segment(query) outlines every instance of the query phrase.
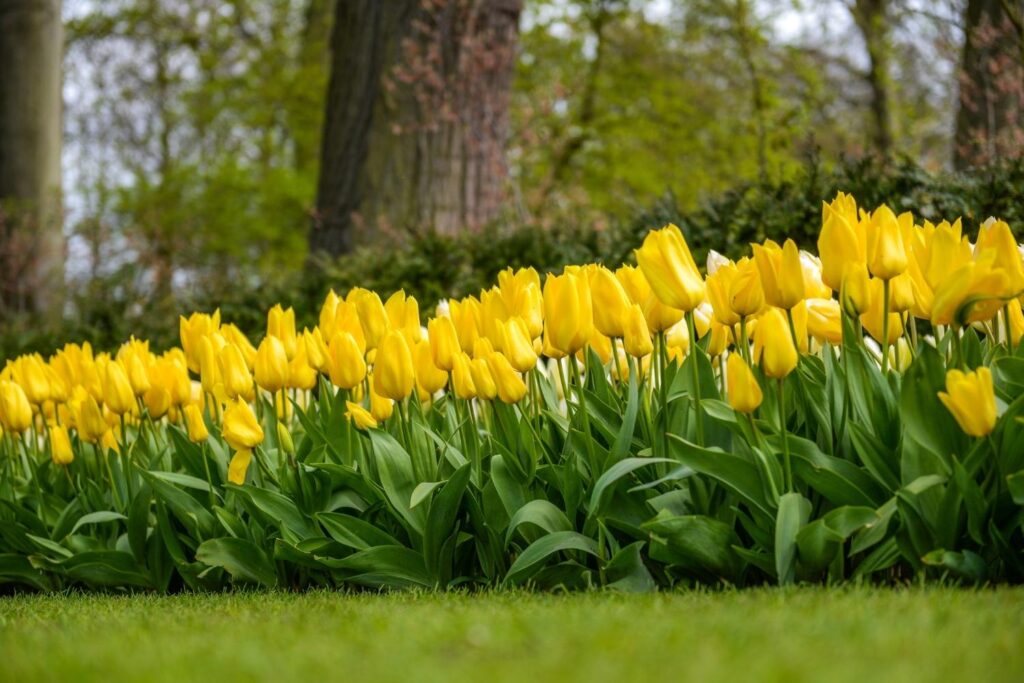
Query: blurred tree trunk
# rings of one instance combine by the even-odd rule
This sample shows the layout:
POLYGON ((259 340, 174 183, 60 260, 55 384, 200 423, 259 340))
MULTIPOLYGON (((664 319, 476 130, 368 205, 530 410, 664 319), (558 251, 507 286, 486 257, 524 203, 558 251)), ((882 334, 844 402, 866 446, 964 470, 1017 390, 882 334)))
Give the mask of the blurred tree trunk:
POLYGON ((959 76, 959 107, 957 113, 953 154, 954 167, 961 170, 1021 154, 1024 150, 1024 0, 968 0, 964 13, 964 39, 959 76))
MULTIPOLYGON (((308 0, 304 16, 304 26, 297 59, 300 75, 311 73, 324 72, 330 68, 330 32, 334 17, 336 0, 308 0)), ((316 141, 305 136, 295 136, 295 166, 300 171, 311 167, 316 163, 318 151, 316 141)), ((310 80, 307 76, 303 81, 310 80)))
POLYGON ((352 248, 359 232, 365 235, 431 228, 444 232, 478 228, 497 215, 504 193, 506 169, 504 149, 508 133, 508 109, 522 0, 353 0, 337 3, 332 41, 331 75, 326 107, 317 208, 310 239, 310 251, 336 255, 352 248))
POLYGON ((61 216, 62 70, 63 41, 60 0, 0 0, 0 275, 3 289, 0 293, 0 313, 33 312, 59 315, 62 302, 64 247, 61 216))
POLYGON ((865 43, 869 61, 865 79, 870 89, 870 108, 872 124, 871 145, 875 152, 884 159, 891 155, 893 142, 890 87, 891 71, 891 36, 889 0, 855 0, 849 8, 865 43))

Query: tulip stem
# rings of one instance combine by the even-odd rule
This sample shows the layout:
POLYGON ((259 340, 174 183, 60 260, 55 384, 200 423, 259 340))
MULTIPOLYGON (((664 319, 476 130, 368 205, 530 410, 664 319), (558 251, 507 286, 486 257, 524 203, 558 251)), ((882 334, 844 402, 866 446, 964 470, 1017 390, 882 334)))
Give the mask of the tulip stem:
POLYGON ((882 352, 881 369, 883 374, 887 373, 888 367, 889 330, 890 324, 889 316, 890 304, 890 280, 886 278, 883 282, 883 313, 882 352))
POLYGON ((741 354, 741 356, 750 366, 751 362, 749 344, 746 326, 746 316, 741 316, 739 324, 740 328, 740 340, 739 347, 741 354))
POLYGON ((786 311, 787 319, 795 350, 799 353, 800 345, 796 330, 792 308, 787 308, 786 311))
POLYGON ((1008 351, 1013 352, 1012 332, 1010 314, 1010 307, 1007 302, 1003 307, 1003 318, 1006 344, 1008 351))
MULTIPOLYGON (((699 351, 694 314, 692 310, 686 313, 690 339, 689 349, 693 388, 693 395, 695 414, 697 442, 699 446, 704 447, 704 435, 701 408, 701 398, 700 377, 697 356, 699 351)), ((667 394, 663 394, 663 399, 667 411, 667 394)))
POLYGON ((598 465, 594 448, 589 415, 585 405, 585 401, 583 391, 583 383, 580 375, 579 368, 574 358, 570 357, 570 365, 574 380, 577 386, 577 395, 576 410, 582 412, 582 418, 584 427, 586 434, 586 447, 590 466, 592 473, 596 472, 598 465))
POLYGON ((781 378, 777 380, 777 395, 779 426, 784 458, 785 484, 787 492, 792 492, 794 489, 791 462, 791 456, 788 441, 788 434, 785 423, 785 410, 784 379, 781 378))

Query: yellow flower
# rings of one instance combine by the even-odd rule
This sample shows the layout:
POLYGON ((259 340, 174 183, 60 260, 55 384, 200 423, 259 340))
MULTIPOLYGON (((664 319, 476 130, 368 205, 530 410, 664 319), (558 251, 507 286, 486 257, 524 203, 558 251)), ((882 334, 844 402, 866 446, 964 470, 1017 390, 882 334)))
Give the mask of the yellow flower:
MULTIPOLYGON (((870 304, 867 310, 862 313, 860 319, 864 327, 874 339, 880 343, 884 342, 883 336, 884 330, 884 306, 885 300, 883 288, 884 284, 882 280, 873 277, 868 283, 870 290, 869 300, 870 304)), ((889 312, 888 336, 887 343, 894 344, 900 337, 903 331, 902 318, 896 313, 889 312)))
POLYGON ((765 296, 759 273, 755 261, 745 257, 736 263, 736 273, 730 284, 728 295, 730 308, 740 317, 746 317, 758 314, 765 307, 765 296))
POLYGON ((527 387, 521 376, 513 367, 507 358, 498 352, 494 352, 486 358, 487 367, 496 384, 498 397, 503 403, 513 404, 518 402, 526 395, 527 387))
POLYGON ((302 336, 302 344, 304 348, 306 359, 309 365, 319 372, 326 372, 328 365, 328 350, 327 343, 321 330, 319 327, 314 327, 312 330, 304 329, 302 336))
POLYGON ((429 395, 433 395, 444 387, 448 380, 448 373, 435 365, 432 354, 431 345, 426 340, 420 340, 414 346, 413 353, 416 383, 422 391, 429 395))
POLYGON ((470 369, 475 389, 479 398, 486 400, 493 400, 497 395, 497 386, 494 378, 492 375, 485 358, 474 358, 470 363, 470 369))
POLYGON ((662 229, 649 232, 641 248, 636 250, 636 255, 639 266, 658 299, 667 306, 687 312, 697 307, 705 299, 705 284, 684 238, 677 226, 671 224, 662 229))
POLYGON ((371 375, 370 386, 370 411, 373 418, 379 422, 385 421, 392 415, 395 401, 382 395, 377 387, 377 378, 371 375))
POLYGON ((278 422, 276 427, 278 442, 282 450, 287 454, 294 455, 296 451, 293 438, 290 431, 284 422, 278 422))
POLYGON ((621 284, 612 272, 602 266, 594 266, 590 271, 589 283, 590 287, 593 311, 593 322, 598 331, 605 336, 618 338, 623 336, 622 321, 624 311, 629 304, 629 300, 621 284))
POLYGON ((522 318, 512 317, 503 325, 501 350, 507 359, 518 372, 526 372, 536 367, 538 357, 536 352, 526 323, 522 318))
POLYGON ((766 376, 777 379, 785 378, 797 366, 798 356, 786 318, 780 309, 771 307, 760 316, 754 334, 755 339, 754 354, 766 376))
POLYGON ((362 352, 351 334, 347 332, 337 332, 331 340, 328 348, 327 369, 331 381, 336 387, 349 390, 354 388, 365 379, 367 371, 366 362, 362 352))
POLYGON ((909 270, 890 280, 890 311, 900 313, 910 310, 915 306, 915 301, 913 280, 909 270))
POLYGON ((346 417, 355 424, 358 429, 370 429, 378 427, 378 423, 371 413, 362 406, 351 401, 346 401, 347 408, 346 417))
POLYGON ((843 280, 840 295, 841 304, 848 315, 858 316, 867 311, 872 306, 871 295, 873 291, 870 285, 870 279, 865 265, 861 263, 854 263, 848 268, 843 280))
POLYGON ((36 354, 20 356, 13 365, 14 378, 22 388, 29 402, 33 405, 40 405, 50 399, 51 390, 50 383, 45 370, 45 365, 40 357, 36 354))
POLYGON ((244 484, 246 475, 252 458, 252 450, 247 448, 241 448, 236 451, 229 462, 228 471, 228 482, 239 486, 244 484))
POLYGON ((1007 223, 990 217, 981 226, 975 248, 976 257, 988 251, 994 254, 994 268, 1002 270, 1006 274, 1007 284, 1006 296, 1016 296, 1024 292, 1024 264, 1014 236, 1007 223))
POLYGON ((297 351, 298 345, 295 322, 295 313, 293 308, 283 309, 281 305, 277 303, 268 313, 267 336, 276 338, 280 341, 287 359, 291 360, 297 351))
POLYGON ((449 312, 452 323, 456 330, 460 348, 464 350, 472 350, 474 344, 480 333, 480 326, 481 308, 480 303, 475 297, 467 297, 461 301, 449 300, 449 312))
POLYGON ((263 442, 264 433, 248 403, 240 399, 236 399, 226 407, 223 415, 222 436, 234 450, 252 449, 263 442))
POLYGON ((807 299, 806 303, 807 317, 807 327, 809 334, 820 343, 827 342, 838 346, 842 341, 842 334, 841 313, 838 301, 831 299, 807 299))
POLYGON ((218 308, 212 315, 197 313, 193 313, 189 318, 179 317, 179 329, 181 345, 185 355, 188 369, 196 373, 200 372, 199 345, 199 340, 203 337, 211 334, 220 328, 220 313, 218 308))
POLYGON ((714 273, 709 274, 706 280, 707 295, 713 309, 715 319, 724 326, 731 326, 739 323, 740 317, 732 308, 730 297, 731 286, 738 272, 736 265, 732 261, 727 261, 718 265, 714 273))
POLYGON ((278 392, 287 385, 289 374, 289 357, 284 344, 278 336, 267 335, 259 345, 254 367, 254 375, 257 385, 263 389, 272 393, 278 392))
POLYGON ((411 296, 406 296, 404 290, 399 290, 390 297, 385 304, 385 312, 387 313, 391 329, 401 331, 410 343, 419 340, 422 334, 417 300, 411 296))
POLYGON ((22 433, 32 425, 32 409, 24 391, 19 384, 9 380, 0 380, 0 420, 6 430, 18 434, 22 433))
POLYGON ((992 376, 989 368, 983 366, 972 372, 965 373, 957 369, 949 370, 946 377, 946 391, 938 393, 939 398, 954 417, 963 431, 969 435, 977 437, 985 436, 993 430, 997 418, 992 376))
POLYGON ((198 354, 199 358, 201 387, 205 393, 216 395, 218 390, 218 386, 222 385, 219 366, 216 353, 212 339, 212 336, 204 336, 198 341, 199 350, 198 354))
POLYGON ((218 361, 221 379, 226 397, 230 399, 242 398, 247 401, 253 400, 254 396, 253 379, 240 349, 235 344, 226 344, 219 352, 218 361))
POLYGON ((453 363, 453 368, 451 376, 453 388, 457 398, 464 399, 471 399, 476 397, 477 393, 473 379, 469 358, 465 353, 459 352, 454 356, 453 363))
POLYGON ((120 454, 121 450, 117 432, 112 428, 106 431, 100 438, 100 446, 103 452, 111 451, 120 454))
POLYGON ((638 304, 632 303, 626 311, 622 325, 624 332, 624 346, 626 353, 637 358, 641 358, 651 353, 653 349, 651 335, 642 311, 638 304))
POLYGON ((131 412, 136 409, 135 396, 127 376, 121 364, 113 360, 106 362, 104 377, 103 396, 105 405, 115 414, 120 415, 131 412))
POLYGON ((143 396, 143 400, 150 417, 155 420, 160 419, 169 411, 173 404, 172 396, 168 390, 161 386, 151 386, 143 396))
POLYGON ((461 351, 458 335, 450 317, 442 316, 431 319, 428 323, 428 337, 434 364, 439 368, 446 371, 451 371, 454 363, 454 356, 461 351))
POLYGON ((195 443, 205 442, 209 436, 208 429, 204 417, 200 408, 197 404, 186 404, 183 409, 189 440, 195 443))
POLYGON ((72 403, 72 415, 75 427, 81 440, 91 443, 96 443, 110 427, 107 423, 97 402, 91 395, 87 394, 72 403))
MULTIPOLYGON (((251 369, 254 365, 257 350, 241 330, 231 323, 220 326, 220 335, 211 335, 214 340, 221 336, 223 341, 234 345, 238 348, 247 367, 251 369)), ((220 346, 215 341, 215 350, 219 352, 220 346)))
POLYGON ((924 238, 916 247, 916 256, 927 284, 934 291, 956 271, 974 259, 969 241, 961 233, 961 226, 959 220, 951 224, 943 220, 937 227, 925 222, 923 234, 924 238))
POLYGON ((735 410, 742 413, 751 413, 759 407, 763 399, 762 391, 756 378, 747 364, 738 353, 729 353, 726 367, 727 387, 727 395, 730 406, 735 410))
POLYGON ((349 295, 356 308, 360 324, 365 336, 366 349, 374 349, 389 329, 389 319, 379 296, 374 292, 360 288, 354 288, 349 295))
POLYGON ((793 240, 787 239, 782 248, 769 239, 764 245, 752 244, 755 261, 763 289, 766 302, 770 305, 785 309, 791 309, 805 298, 803 271, 799 250, 793 240))
POLYGON ((935 288, 931 322, 937 325, 964 325, 991 319, 1004 304, 1003 296, 1007 290, 1007 275, 1004 270, 994 268, 994 254, 990 251, 977 260, 969 262, 953 272, 935 288))
POLYGON ((904 245, 899 219, 886 205, 882 205, 872 215, 867 225, 868 249, 868 268, 872 275, 883 280, 889 280, 905 272, 908 266, 908 258, 904 245))
POLYGON ((381 340, 377 352, 374 373, 376 391, 382 396, 395 400, 402 400, 412 392, 414 385, 414 369, 410 350, 405 338, 399 331, 388 331, 381 340))
POLYGON ((61 425, 52 425, 50 429, 51 458, 54 464, 60 466, 68 466, 74 459, 74 455, 68 433, 65 427, 61 425))
POLYGON ((857 229, 858 225, 855 205, 852 212, 837 211, 825 203, 823 210, 823 225, 817 244, 822 267, 822 281, 833 290, 841 289, 846 270, 852 264, 865 264, 865 250, 862 236, 857 229))
POLYGON ((571 355, 584 346, 590 337, 593 321, 591 298, 588 284, 584 276, 567 272, 559 276, 551 274, 546 279, 543 290, 544 316, 546 321, 545 334, 548 344, 557 351, 565 355, 571 355))

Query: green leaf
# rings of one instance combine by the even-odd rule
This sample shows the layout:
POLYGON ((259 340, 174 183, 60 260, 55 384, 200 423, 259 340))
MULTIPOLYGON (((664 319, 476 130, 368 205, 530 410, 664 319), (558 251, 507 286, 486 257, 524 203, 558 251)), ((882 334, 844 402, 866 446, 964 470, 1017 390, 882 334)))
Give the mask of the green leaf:
POLYGON ((780 585, 789 585, 795 581, 796 569, 797 536, 802 527, 807 523, 811 510, 811 503, 799 493, 792 492, 784 494, 780 498, 775 531, 775 563, 778 580, 780 585))
POLYGON ((663 509, 655 518, 643 524, 642 528, 652 535, 652 558, 679 566, 691 573, 701 577, 720 578, 733 583, 738 582, 741 571, 741 562, 732 547, 739 543, 733 528, 723 522, 706 516, 690 515, 676 516, 663 509))
POLYGON ((369 434, 373 448, 373 454, 376 461, 382 487, 391 506, 408 525, 410 530, 421 536, 423 534, 426 520, 426 509, 422 507, 412 508, 410 502, 417 483, 410 456, 400 444, 389 434, 381 430, 370 430, 369 434))
POLYGON ((513 584, 521 583, 541 568, 544 561, 552 555, 561 551, 575 550, 583 552, 599 557, 597 545, 594 540, 573 531, 559 531, 542 537, 527 547, 511 566, 505 577, 505 582, 513 584))
POLYGON ((375 546, 393 545, 398 546, 402 545, 398 540, 376 526, 356 517, 341 513, 326 512, 315 514, 316 519, 322 523, 329 536, 339 543, 357 550, 366 550, 375 546))
POLYGON ((617 462, 601 475, 595 483, 590 498, 588 516, 592 518, 599 517, 607 503, 614 489, 614 485, 622 478, 628 474, 643 467, 660 463, 670 463, 675 464, 674 460, 663 458, 637 458, 624 459, 617 462))
POLYGON ((438 578, 438 583, 442 585, 448 580, 443 571, 444 565, 443 550, 446 540, 456 533, 457 529, 455 524, 462 498, 470 478, 471 468, 470 463, 467 463, 453 473, 430 503, 424 535, 423 554, 428 571, 438 578))
POLYGON ((404 588, 430 588, 434 586, 434 582, 428 574, 421 554, 408 548, 397 546, 380 546, 365 550, 342 559, 318 558, 323 565, 346 572, 345 580, 357 584, 375 587, 404 588))
POLYGON ((702 448, 674 434, 669 434, 670 452, 674 459, 698 472, 714 478, 733 491, 752 506, 769 517, 773 516, 772 507, 765 498, 758 467, 748 460, 733 454, 702 448))
POLYGON ((262 550, 249 540, 230 537, 223 537, 205 541, 196 550, 196 560, 211 566, 222 567, 236 580, 258 583, 268 587, 276 587, 278 578, 274 566, 262 550))
POLYGON ((1015 504, 1024 506, 1024 469, 1006 477, 1008 488, 1015 504))
POLYGON ((976 583, 984 582, 988 575, 988 569, 983 559, 975 553, 969 550, 958 552, 939 549, 930 552, 923 556, 922 560, 926 565, 945 568, 960 577, 976 583))
POLYGON ((26 585, 41 591, 51 590, 51 586, 46 577, 40 570, 33 566, 27 557, 13 553, 0 554, 0 584, 7 583, 12 583, 26 585))
POLYGON ((307 516, 301 512, 292 500, 280 493, 251 485, 229 485, 230 490, 236 491, 246 497, 262 512, 270 519, 272 523, 284 533, 290 534, 293 540, 302 540, 318 534, 311 525, 307 516))
POLYGON ((900 412, 905 432, 924 447, 947 460, 950 454, 964 452, 964 436, 938 397, 938 392, 945 390, 945 366, 937 350, 928 345, 923 345, 920 353, 904 375, 900 400, 900 412))
POLYGON ((638 386, 636 377, 631 374, 629 378, 629 383, 627 392, 626 409, 620 429, 612 445, 610 453, 610 461, 615 462, 620 461, 628 455, 633 439, 640 404, 638 386))
POLYGON ((182 473, 159 471, 149 471, 150 475, 179 486, 203 491, 216 493, 207 481, 182 473))
POLYGON ((644 542, 640 541, 626 546, 613 555, 605 567, 605 574, 608 589, 631 593, 651 592, 657 589, 657 585, 643 561, 641 552, 644 542))
POLYGON ((211 513, 195 498, 160 478, 144 470, 139 470, 140 474, 149 484, 157 496, 167 504, 171 511, 188 530, 193 537, 198 540, 212 536, 215 530, 216 522, 211 513))
POLYGON ((413 491, 410 500, 410 508, 415 508, 430 496, 433 491, 445 483, 444 481, 437 481, 435 482, 423 482, 417 485, 413 491))
POLYGON ((571 531, 573 526, 562 510, 547 500, 537 499, 528 502, 515 512, 510 521, 506 532, 505 545, 507 546, 517 529, 524 524, 531 524, 541 529, 548 534, 560 531, 571 531))
POLYGON ((73 535, 79 528, 85 525, 103 523, 111 521, 124 520, 128 519, 124 514, 112 511, 98 511, 81 516, 73 527, 69 535, 73 535))

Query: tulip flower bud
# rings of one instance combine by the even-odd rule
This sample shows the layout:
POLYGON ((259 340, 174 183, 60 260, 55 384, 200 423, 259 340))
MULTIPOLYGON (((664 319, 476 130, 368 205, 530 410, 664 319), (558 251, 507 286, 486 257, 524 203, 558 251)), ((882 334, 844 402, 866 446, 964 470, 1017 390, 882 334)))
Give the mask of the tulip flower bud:
POLYGON ((470 363, 470 368, 473 381, 478 397, 484 400, 493 400, 497 395, 497 386, 494 378, 491 373, 485 358, 474 358, 470 363))
POLYGON ((248 401, 254 399, 253 379, 240 349, 235 344, 226 344, 219 352, 218 361, 221 379, 226 397, 230 399, 242 398, 248 401))
POLYGON ((321 307, 318 320, 318 327, 324 337, 330 339, 334 335, 337 330, 337 323, 338 307, 342 300, 332 288, 328 293, 321 307))
POLYGON ((188 369, 196 373, 200 372, 199 355, 199 340, 203 337, 211 334, 220 328, 220 314, 219 309, 212 315, 193 313, 189 318, 179 317, 179 327, 181 346, 184 352, 188 369))
POLYGON ((318 375, 316 369, 312 367, 308 361, 304 343, 300 343, 296 355, 288 365, 288 374, 285 386, 291 389, 298 389, 306 391, 312 390, 316 386, 318 375))
POLYGON ((908 259, 903 242, 902 232, 897 217, 886 205, 882 205, 873 214, 868 225, 868 267, 872 275, 883 280, 889 280, 904 272, 908 265, 908 259))
POLYGON ((935 289, 932 307, 932 323, 944 325, 964 325, 991 319, 1003 305, 1003 296, 1008 286, 1008 278, 1005 270, 993 268, 994 254, 988 252, 984 257, 966 264, 952 273, 935 289))
POLYGON ((213 344, 209 336, 204 336, 198 342, 199 350, 198 354, 199 358, 201 384, 204 392, 211 394, 216 394, 217 387, 221 382, 219 366, 213 344))
POLYGON ((827 204, 823 204, 824 221, 817 245, 822 267, 822 281, 833 290, 841 289, 845 272, 848 266, 865 261, 862 243, 855 228, 857 225, 855 208, 851 216, 845 216, 832 210, 827 204))
POLYGON ((671 224, 660 230, 651 231, 647 236, 641 248, 635 251, 639 266, 658 299, 667 306, 687 312, 697 307, 705 299, 705 284, 684 238, 677 226, 671 224))
POLYGON ((24 391, 27 398, 32 405, 40 405, 50 399, 50 384, 45 371, 45 366, 40 357, 36 354, 20 356, 15 363, 14 370, 15 379, 24 391))
POLYGON ((337 387, 343 389, 352 389, 365 379, 367 371, 367 367, 363 354, 350 333, 344 332, 339 332, 331 339, 328 351, 327 370, 332 383, 337 387))
POLYGON ((740 317, 732 308, 729 295, 732 283, 738 271, 734 263, 728 261, 718 264, 714 272, 708 275, 706 283, 708 298, 712 306, 715 319, 724 325, 731 326, 739 323, 740 317))
MULTIPOLYGON (((885 302, 883 280, 873 279, 868 282, 871 292, 869 297, 870 305, 866 311, 861 315, 860 319, 864 327, 875 340, 882 344, 884 332, 884 311, 883 307, 885 302)), ((898 313, 889 313, 888 337, 887 344, 893 344, 902 334, 903 330, 902 319, 898 313)))
POLYGON ((384 306, 389 321, 390 329, 401 331, 410 343, 419 340, 421 333, 421 328, 418 304, 414 297, 406 296, 404 290, 399 290, 388 299, 384 306))
POLYGON ((188 436, 193 443, 198 443, 205 442, 209 436, 209 432, 202 412, 200 408, 197 404, 188 404, 184 406, 183 412, 186 423, 188 436))
POLYGON ((431 319, 428 323, 428 337, 434 364, 439 368, 446 371, 451 371, 454 361, 454 356, 461 351, 459 340, 455 327, 450 317, 443 316, 431 319))
POLYGON ((31 406, 25 393, 20 385, 10 380, 0 380, 0 420, 6 430, 19 435, 31 426, 33 417, 31 406))
POLYGON ((590 273, 589 281, 592 303, 594 325, 601 334, 610 337, 621 338, 623 335, 622 320, 629 301, 625 291, 612 272, 602 266, 595 266, 590 273))
POLYGON ((51 458, 54 464, 60 466, 68 466, 74 459, 74 455, 68 433, 65 427, 61 425, 54 425, 50 428, 49 437, 50 435, 51 458))
POLYGON ((311 330, 304 330, 302 336, 302 340, 307 362, 313 368, 319 372, 325 372, 328 367, 328 358, 329 354, 327 345, 324 336, 319 327, 315 327, 311 330))
POLYGON ((754 333, 755 339, 754 355, 766 376, 776 379, 785 378, 798 364, 798 354, 786 318, 779 308, 771 307, 760 316, 754 333))
POLYGON ((513 367, 507 358, 498 352, 494 352, 487 357, 486 361, 489 373, 494 380, 497 390, 498 397, 504 404, 516 404, 526 395, 527 387, 521 376, 513 367))
POLYGON ((982 225, 979 231, 975 252, 976 257, 988 251, 993 252, 994 268, 1004 271, 1007 279, 1007 285, 1006 296, 1018 296, 1024 292, 1024 263, 1015 238, 1009 226, 1005 221, 989 218, 982 225))
POLYGON ((91 443, 96 443, 110 427, 107 423, 97 402, 91 395, 87 395, 77 402, 72 412, 75 426, 81 440, 91 443))
POLYGON ((526 372, 536 367, 538 357, 536 352, 526 323, 522 318, 514 317, 509 319, 503 327, 503 337, 502 352, 517 372, 526 372))
POLYGON ((134 393, 123 367, 117 361, 111 360, 106 365, 104 379, 103 396, 105 405, 115 414, 120 415, 131 412, 137 407, 134 393))
POLYGON ((851 317, 858 316, 868 311, 871 306, 871 295, 873 291, 866 267, 862 264, 852 264, 843 279, 840 295, 843 308, 851 317))
POLYGON ((286 360, 291 360, 297 351, 298 343, 295 322, 295 313, 293 308, 283 309, 281 305, 277 303, 268 313, 267 336, 277 338, 280 342, 285 354, 286 360))
POLYGON ((456 397, 462 399, 471 399, 477 397, 477 391, 474 382, 469 357, 464 353, 460 352, 454 356, 451 374, 452 384, 456 397))
POLYGON ((119 454, 121 453, 121 447, 118 432, 113 428, 108 428, 99 439, 99 444, 103 453, 112 452, 119 454))
POLYGON ((276 429, 278 438, 278 442, 282 451, 287 454, 294 455, 296 451, 293 439, 291 433, 287 427, 283 422, 278 422, 276 429))
POLYGON ((446 385, 448 380, 448 373, 435 365, 430 343, 422 340, 415 344, 413 351, 415 376, 417 385, 427 394, 432 396, 446 385))
POLYGON ((984 437, 993 431, 997 418, 997 412, 991 372, 988 367, 983 366, 972 372, 965 373, 957 369, 949 370, 946 377, 946 391, 937 393, 940 399, 955 419, 963 431, 973 437, 984 437))
POLYGON ((410 350, 405 338, 400 332, 390 331, 385 334, 380 343, 377 353, 374 371, 375 389, 381 396, 395 400, 402 400, 412 392, 414 384, 414 369, 410 350))
POLYGON ((544 314, 546 322, 545 333, 548 343, 556 350, 567 355, 573 354, 585 345, 590 336, 593 325, 593 314, 589 286, 583 276, 567 272, 560 276, 550 275, 546 279, 543 292, 544 314))
POLYGON ((793 309, 805 296, 803 277, 803 269, 800 259, 799 250, 793 240, 787 239, 782 248, 770 240, 763 245, 753 245, 754 259, 761 281, 767 303, 783 309, 793 309))
POLYGON ((808 332, 820 343, 827 342, 836 345, 842 344, 842 331, 841 314, 839 303, 832 299, 807 299, 806 303, 808 332))
POLYGON ((762 390, 756 378, 747 364, 738 353, 729 353, 726 369, 727 385, 727 395, 730 406, 738 412, 748 414, 753 412, 761 405, 763 398, 762 390))
POLYGON ((150 417, 155 420, 162 418, 170 409, 173 403, 171 394, 166 388, 159 386, 151 386, 143 396, 143 400, 150 417))
POLYGON ((264 433, 248 403, 240 399, 236 399, 226 407, 223 415, 222 436, 234 450, 252 449, 259 445, 264 440, 264 433))
POLYGON ((288 354, 285 350, 285 345, 279 337, 274 337, 267 335, 263 340, 256 351, 256 362, 255 371, 256 385, 272 393, 280 392, 288 383, 288 354))
POLYGON ((730 283, 728 292, 729 306, 736 315, 743 318, 758 314, 765 307, 765 295, 756 263, 750 259, 745 257, 736 263, 736 272, 730 283))
POLYGON ((362 406, 351 401, 347 401, 346 404, 347 409, 346 416, 358 428, 362 430, 376 428, 378 423, 371 413, 362 406))
POLYGON ((365 336, 366 349, 375 349, 389 328, 389 319, 379 296, 374 292, 356 287, 352 293, 353 299, 360 324, 365 336))
POLYGON ((392 415, 394 408, 394 400, 381 395, 378 385, 377 377, 372 375, 370 383, 370 411, 372 416, 376 421, 381 422, 385 421, 392 415))
POLYGON ((901 313, 910 310, 914 307, 915 302, 912 279, 908 271, 890 280, 890 311, 897 313, 901 313))
POLYGON ((624 346, 626 353, 637 358, 641 358, 651 353, 653 349, 651 335, 642 311, 638 304, 632 303, 626 311, 622 325, 624 332, 624 346))

